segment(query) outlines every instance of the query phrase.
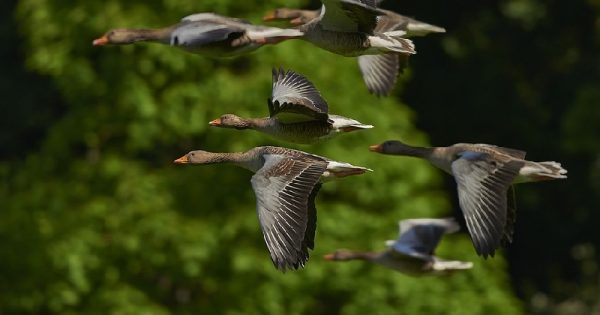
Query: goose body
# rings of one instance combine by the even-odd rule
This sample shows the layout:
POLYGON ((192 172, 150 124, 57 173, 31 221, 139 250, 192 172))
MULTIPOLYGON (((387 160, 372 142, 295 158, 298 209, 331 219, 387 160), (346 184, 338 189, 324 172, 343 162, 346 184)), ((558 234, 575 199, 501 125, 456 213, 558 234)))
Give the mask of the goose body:
POLYGON ((379 9, 375 26, 372 31, 375 36, 369 36, 365 34, 361 36, 347 34, 343 36, 336 33, 328 34, 326 30, 316 28, 320 26, 315 21, 323 14, 322 9, 316 10, 304 10, 284 8, 278 8, 264 16, 264 20, 287 20, 293 25, 299 26, 306 34, 305 39, 311 41, 321 48, 347 56, 358 56, 358 63, 364 80, 370 92, 379 95, 387 95, 394 86, 398 76, 407 65, 409 53, 384 53, 379 49, 368 49, 363 51, 364 47, 379 43, 385 47, 385 41, 389 39, 386 35, 395 34, 406 37, 422 36, 432 33, 444 33, 445 29, 398 14, 392 11, 379 9), (339 43, 346 41, 354 44, 345 46, 339 43), (344 47, 348 50, 337 51, 338 47, 344 47), (357 45, 363 47, 357 49, 357 45))
POLYGON ((183 18, 180 23, 168 27, 157 29, 114 29, 94 41, 94 45, 119 44, 130 44, 145 41, 166 44, 177 47, 192 53, 216 57, 227 57, 239 55, 250 52, 268 43, 275 43, 289 38, 301 36, 302 32, 292 29, 284 29, 254 25, 247 21, 235 18, 222 16, 212 13, 198 13, 183 18))
POLYGON ((386 13, 375 7, 374 1, 368 0, 322 0, 322 6, 317 16, 306 23, 297 27, 304 35, 299 38, 309 42, 318 47, 336 54, 349 57, 363 56, 370 56, 362 61, 360 65, 368 90, 377 95, 387 95, 393 87, 401 64, 400 59, 404 60, 410 55, 416 53, 412 41, 403 37, 407 33, 400 29, 403 25, 397 24, 385 29, 377 29, 378 19, 386 13))
POLYGON ((472 268, 472 262, 444 260, 433 255, 435 249, 444 234, 455 232, 459 230, 458 224, 451 218, 444 219, 411 219, 399 221, 399 236, 397 240, 386 241, 387 250, 380 252, 367 252, 344 250, 338 250, 333 253, 325 255, 325 260, 336 261, 363 260, 370 261, 409 275, 437 275, 446 274, 458 270, 464 270, 472 268))
POLYGON ((303 76, 292 71, 285 72, 281 69, 273 71, 273 84, 272 95, 268 102, 270 117, 262 118, 242 118, 232 114, 227 114, 210 122, 211 126, 226 128, 242 129, 252 129, 272 136, 279 139, 295 143, 311 143, 328 138, 338 133, 370 128, 374 126, 363 124, 353 119, 337 115, 328 114, 328 105, 314 85, 303 76))
POLYGON ((324 181, 365 173, 369 169, 341 162, 333 161, 326 158, 300 151, 279 147, 266 146, 254 148, 245 152, 229 153, 216 153, 198 150, 191 152, 174 161, 179 164, 202 164, 231 163, 249 170, 255 173, 251 180, 252 187, 255 192, 258 216, 264 239, 271 256, 272 261, 276 268, 282 271, 289 269, 297 269, 304 266, 309 257, 308 249, 313 249, 316 226, 316 218, 315 197, 324 181))
MULTIPOLYGON (((437 26, 408 17, 389 10, 379 9, 385 14, 380 16, 377 21, 377 25, 374 30, 377 31, 386 31, 395 29, 405 31, 407 38, 427 35, 431 33, 444 33, 447 31, 442 27, 437 26)), ((313 10, 307 10, 287 8, 278 8, 266 14, 263 19, 266 21, 283 20, 294 26, 302 25, 307 23, 318 17, 321 13, 321 9, 313 10)))
POLYGON ((553 161, 537 162, 525 160, 526 152, 514 149, 485 144, 475 144, 461 143, 446 147, 433 147, 429 148, 409 146, 399 141, 387 141, 381 144, 371 146, 369 150, 385 154, 411 156, 425 159, 454 177, 457 184, 459 203, 467 224, 468 229, 477 253, 485 257, 494 255, 496 249, 504 242, 511 242, 515 215, 515 207, 509 207, 507 197, 511 185, 518 183, 558 179, 566 178, 567 171, 558 163, 553 161))

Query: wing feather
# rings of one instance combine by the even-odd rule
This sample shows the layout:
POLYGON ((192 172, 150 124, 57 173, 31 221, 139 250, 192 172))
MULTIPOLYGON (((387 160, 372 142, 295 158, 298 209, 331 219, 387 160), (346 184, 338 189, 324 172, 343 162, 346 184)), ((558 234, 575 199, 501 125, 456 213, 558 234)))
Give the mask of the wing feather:
POLYGON ((266 154, 264 166, 256 172, 251 181, 257 200, 257 211, 265 242, 270 253, 272 261, 276 268, 283 271, 303 267, 309 257, 308 249, 314 247, 314 237, 316 221, 316 209, 314 209, 314 198, 318 189, 320 178, 328 165, 324 162, 311 163, 282 155, 266 154))
POLYGON ((458 189, 459 203, 465 217, 468 229, 478 254, 486 257, 493 256, 504 235, 504 230, 507 223, 507 191, 523 165, 523 161, 513 160, 502 162, 496 161, 488 154, 479 152, 465 151, 452 164, 452 172, 457 183, 458 189))
POLYGON ((273 82, 272 95, 268 102, 269 109, 271 117, 277 116, 277 118, 287 123, 303 121, 318 120, 327 120, 328 106, 327 102, 323 99, 319 92, 310 81, 303 76, 290 70, 286 72, 282 69, 277 70, 273 68, 273 82))

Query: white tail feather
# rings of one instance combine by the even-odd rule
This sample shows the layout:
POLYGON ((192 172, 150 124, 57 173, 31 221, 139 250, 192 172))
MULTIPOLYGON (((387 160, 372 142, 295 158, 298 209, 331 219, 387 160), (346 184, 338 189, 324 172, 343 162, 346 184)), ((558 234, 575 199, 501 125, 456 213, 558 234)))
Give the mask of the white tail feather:
POLYGON ((472 262, 452 261, 446 261, 440 260, 442 261, 436 261, 433 266, 432 268, 437 271, 452 270, 462 270, 469 269, 473 267, 473 263, 472 262))

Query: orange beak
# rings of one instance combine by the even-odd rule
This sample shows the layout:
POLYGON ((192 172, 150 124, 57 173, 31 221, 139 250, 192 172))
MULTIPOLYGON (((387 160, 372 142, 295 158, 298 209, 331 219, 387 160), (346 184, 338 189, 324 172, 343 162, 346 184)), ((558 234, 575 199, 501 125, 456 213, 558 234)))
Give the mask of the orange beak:
POLYGON ((216 119, 215 119, 209 122, 209 125, 212 126, 221 126, 221 122, 220 118, 216 119))
POLYGON ((269 12, 263 17, 263 21, 271 21, 276 19, 275 15, 275 11, 271 11, 269 12))
POLYGON ((187 154, 175 160, 174 161, 175 164, 185 164, 189 163, 189 160, 187 154))
POLYGON ((327 254, 323 256, 323 259, 327 261, 333 261, 335 257, 335 254, 331 253, 329 254, 327 254))
POLYGON ((105 35, 101 37, 94 40, 93 43, 94 46, 100 46, 105 45, 109 43, 109 40, 107 36, 105 35))
POLYGON ((381 153, 382 151, 382 145, 380 144, 376 144, 378 145, 373 145, 369 146, 369 150, 373 152, 377 152, 381 153))

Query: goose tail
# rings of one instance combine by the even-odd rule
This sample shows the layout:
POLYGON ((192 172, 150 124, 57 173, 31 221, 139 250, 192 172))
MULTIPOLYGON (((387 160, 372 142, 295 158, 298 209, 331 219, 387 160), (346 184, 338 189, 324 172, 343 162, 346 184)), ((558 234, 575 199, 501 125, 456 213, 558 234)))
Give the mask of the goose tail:
POLYGON ((554 161, 536 162, 530 162, 528 161, 525 165, 520 171, 520 175, 524 177, 529 181, 541 181, 567 178, 567 170, 562 167, 560 163, 554 161))
POLYGON ((407 35, 406 31, 400 30, 391 31, 371 36, 369 38, 371 46, 379 49, 383 52, 395 52, 403 54, 416 54, 414 43, 409 39, 402 37, 407 35))
POLYGON ((410 22, 412 23, 408 23, 407 28, 408 33, 407 36, 424 36, 430 33, 444 33, 446 32, 445 28, 440 27, 433 25, 421 22, 410 22))
POLYGON ((433 269, 437 271, 442 271, 463 270, 470 269, 473 267, 473 263, 471 262, 455 261, 449 261, 439 260, 434 262, 433 269))
POLYGON ((371 125, 364 124, 356 120, 341 116, 329 114, 329 118, 332 124, 333 129, 339 132, 349 132, 362 129, 369 129, 374 127, 371 125))
POLYGON ((358 175, 366 173, 368 171, 372 171, 371 169, 359 166, 355 166, 351 164, 342 162, 333 161, 329 161, 328 165, 323 177, 331 179, 337 178, 341 178, 354 175, 358 175))

